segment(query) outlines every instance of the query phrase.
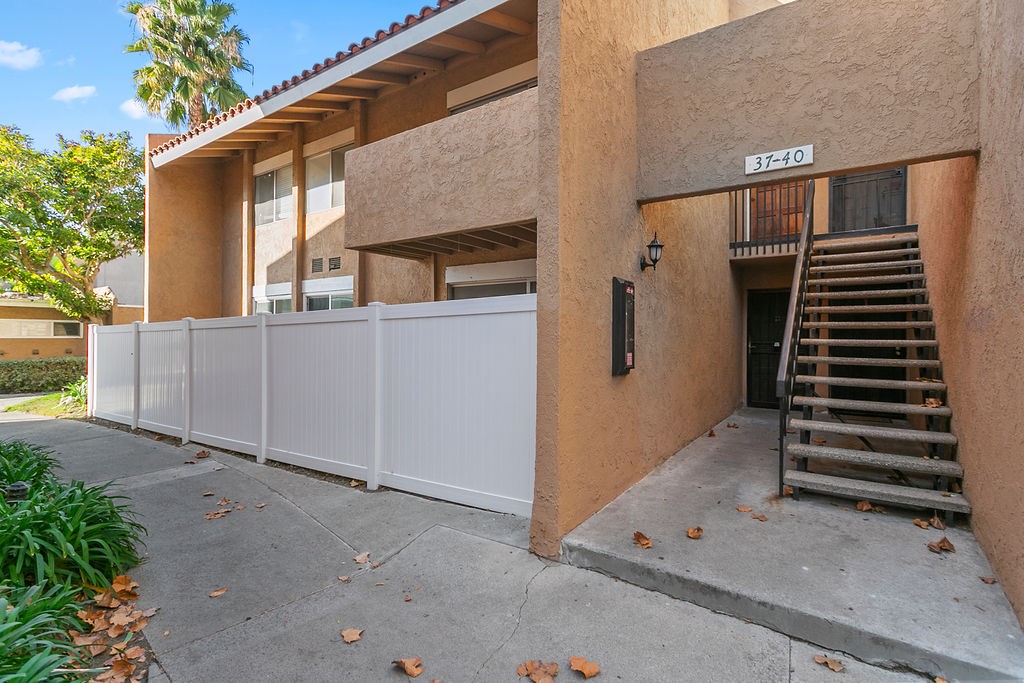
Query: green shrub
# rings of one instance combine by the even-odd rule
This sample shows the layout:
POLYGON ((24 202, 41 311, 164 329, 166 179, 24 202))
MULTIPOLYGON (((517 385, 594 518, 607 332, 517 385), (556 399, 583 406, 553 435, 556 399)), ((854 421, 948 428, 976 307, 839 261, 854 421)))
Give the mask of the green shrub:
POLYGON ((14 482, 23 481, 32 486, 37 485, 50 476, 53 470, 60 467, 59 463, 51 457, 49 450, 29 445, 21 441, 0 442, 0 486, 5 486, 14 482))
POLYGON ((106 587, 115 575, 124 573, 140 561, 135 546, 144 530, 126 505, 120 502, 125 497, 108 495, 108 485, 87 486, 82 482, 63 483, 50 475, 37 481, 30 489, 26 500, 8 503, 0 507, 0 579, 19 586, 35 583, 67 583, 106 587))
POLYGON ((86 360, 82 357, 60 357, 56 358, 13 360, 0 360, 0 393, 22 393, 56 391, 75 381, 86 373, 86 360))
POLYGON ((61 390, 61 398, 58 404, 69 409, 85 411, 87 407, 88 389, 87 377, 82 376, 78 379, 65 385, 61 390))
POLYGON ((57 585, 45 590, 39 586, 13 587, 0 584, 0 681, 38 682, 55 680, 53 669, 67 667, 77 653, 67 639, 67 630, 72 628, 81 630, 85 627, 76 615, 79 606, 75 601, 76 590, 64 585, 57 585))

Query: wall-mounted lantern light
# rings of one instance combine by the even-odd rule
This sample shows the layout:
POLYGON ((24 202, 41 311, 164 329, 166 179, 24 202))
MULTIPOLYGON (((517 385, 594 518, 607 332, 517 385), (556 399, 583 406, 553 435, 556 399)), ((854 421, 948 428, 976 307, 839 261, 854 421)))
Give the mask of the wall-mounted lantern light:
POLYGON ((656 232, 651 242, 646 246, 650 257, 650 261, 648 261, 645 255, 641 253, 640 266, 642 272, 648 267, 653 267, 656 271, 656 265, 661 258, 664 245, 658 241, 656 232))

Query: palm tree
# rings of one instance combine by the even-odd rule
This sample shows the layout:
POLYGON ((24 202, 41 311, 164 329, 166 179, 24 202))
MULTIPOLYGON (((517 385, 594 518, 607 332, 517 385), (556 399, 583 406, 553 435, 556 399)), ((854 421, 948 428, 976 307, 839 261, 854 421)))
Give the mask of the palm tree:
POLYGON ((147 52, 153 61, 134 72, 138 96, 150 112, 161 116, 179 129, 186 121, 189 128, 195 128, 211 116, 228 109, 246 98, 244 90, 234 79, 234 70, 252 71, 252 65, 241 56, 241 47, 249 41, 248 36, 235 25, 228 26, 227 21, 235 13, 235 7, 229 3, 204 0, 153 0, 149 4, 130 2, 125 7, 126 12, 133 15, 142 37, 125 47, 126 52, 147 52))

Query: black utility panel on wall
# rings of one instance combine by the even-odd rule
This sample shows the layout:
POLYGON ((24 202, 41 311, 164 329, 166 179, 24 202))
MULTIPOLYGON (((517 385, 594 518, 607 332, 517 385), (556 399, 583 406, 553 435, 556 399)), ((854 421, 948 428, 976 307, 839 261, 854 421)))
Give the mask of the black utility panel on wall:
POLYGON ((612 278, 612 375, 624 375, 634 368, 634 308, 635 288, 634 283, 618 278, 612 278))

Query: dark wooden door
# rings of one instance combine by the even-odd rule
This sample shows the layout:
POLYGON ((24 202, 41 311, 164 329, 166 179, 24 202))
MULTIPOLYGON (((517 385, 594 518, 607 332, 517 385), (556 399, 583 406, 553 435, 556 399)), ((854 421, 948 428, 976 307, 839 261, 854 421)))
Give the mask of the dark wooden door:
POLYGON ((757 407, 778 408, 778 401, 776 394, 776 378, 778 370, 784 333, 789 294, 789 290, 756 290, 748 292, 747 347, 747 405, 757 407))

